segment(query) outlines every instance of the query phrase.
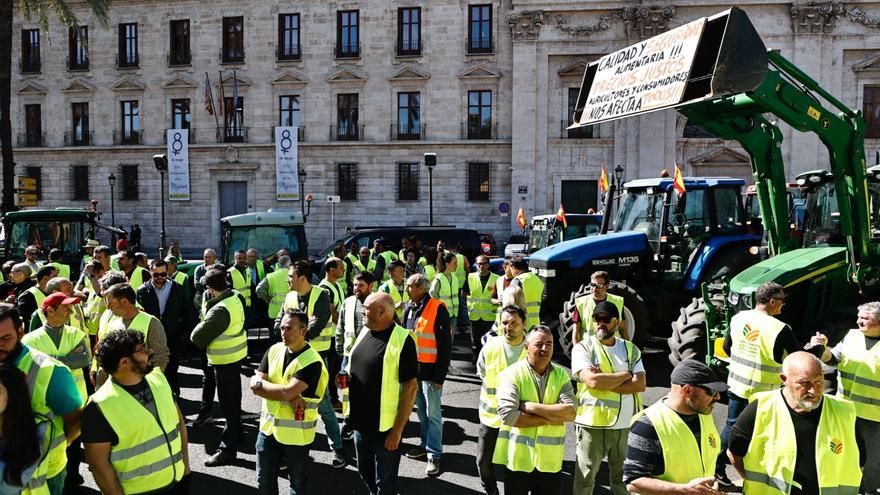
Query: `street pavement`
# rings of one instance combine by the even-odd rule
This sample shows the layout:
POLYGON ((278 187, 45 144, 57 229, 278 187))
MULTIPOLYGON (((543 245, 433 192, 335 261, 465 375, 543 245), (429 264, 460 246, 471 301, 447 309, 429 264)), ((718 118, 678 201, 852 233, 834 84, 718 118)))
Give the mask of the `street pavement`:
MULTIPOLYGON (((403 494, 444 494, 466 495, 483 493, 476 467, 478 424, 477 408, 480 384, 474 365, 470 363, 471 353, 468 341, 462 336, 456 336, 453 359, 443 392, 443 452, 440 477, 426 478, 424 460, 412 460, 402 456, 399 473, 399 491, 403 494)), ((223 422, 218 403, 214 405, 214 421, 208 426, 189 430, 189 450, 192 473, 191 494, 229 493, 242 494, 256 493, 256 457, 254 448, 259 421, 260 401, 248 390, 248 381, 268 346, 266 331, 259 338, 255 329, 250 335, 250 355, 241 379, 244 438, 235 465, 211 468, 203 464, 218 445, 223 422)), ((369 493, 358 476, 354 461, 354 447, 352 442, 345 442, 345 451, 350 463, 345 469, 333 469, 330 464, 332 457, 322 425, 319 420, 317 436, 312 446, 313 463, 309 473, 309 489, 311 493, 342 495, 369 493)), ((648 386, 643 396, 646 405, 652 404, 667 394, 671 369, 664 350, 646 350, 644 355, 648 386)), ((202 371, 196 367, 182 366, 180 372, 181 393, 180 407, 190 424, 199 406, 202 371)), ((573 425, 568 424, 561 495, 568 495, 571 490, 576 438, 573 425)), ((402 452, 418 444, 418 420, 414 411, 404 432, 402 452)), ((99 493, 87 466, 83 464, 79 469, 86 481, 83 493, 99 493)), ((596 493, 609 494, 607 469, 604 463, 597 481, 596 493)), ((720 433, 726 415, 726 405, 716 404, 713 415, 720 433)), ((280 493, 287 493, 286 471, 278 479, 280 493)), ((732 468, 727 468, 732 479, 738 479, 732 468)))

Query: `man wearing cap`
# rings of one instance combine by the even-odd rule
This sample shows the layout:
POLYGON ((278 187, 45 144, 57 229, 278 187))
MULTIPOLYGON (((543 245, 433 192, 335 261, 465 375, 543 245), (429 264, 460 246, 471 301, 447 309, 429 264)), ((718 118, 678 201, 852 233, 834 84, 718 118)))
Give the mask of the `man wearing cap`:
POLYGON ((144 311, 161 321, 164 330, 169 351, 169 361, 164 371, 169 384, 176 395, 180 394, 177 372, 185 340, 188 336, 192 326, 192 322, 188 312, 189 304, 182 287, 168 277, 168 263, 161 259, 152 261, 150 280, 137 289, 136 296, 144 311))
POLYGON ((626 495, 627 489, 623 481, 623 465, 626 454, 629 429, 632 418, 643 408, 640 393, 646 389, 645 370, 639 349, 631 342, 615 336, 620 321, 618 307, 610 301, 600 301, 594 307, 592 313, 595 333, 584 338, 572 348, 572 373, 578 378, 577 439, 576 459, 573 495, 592 495, 595 483, 595 478, 602 461, 607 455, 610 474, 610 487, 613 495, 626 495))
POLYGON ((855 429, 856 419, 855 407, 851 401, 824 394, 824 377, 819 359, 806 352, 794 352, 783 360, 781 378, 784 389, 756 393, 747 407, 742 411, 730 433, 727 453, 732 463, 744 480, 742 492, 746 495, 776 493, 805 494, 858 494, 862 475, 859 466, 864 466, 866 448, 855 429))
POLYGON ((706 364, 694 359, 686 359, 675 367, 670 377, 671 387, 668 395, 636 416, 630 430, 623 478, 630 492, 644 494, 667 494, 690 493, 706 495, 718 495, 722 493, 716 488, 714 475, 716 461, 720 448, 720 439, 711 414, 713 405, 728 388, 706 364))
POLYGON ((576 415, 575 398, 568 371, 551 362, 554 338, 550 329, 542 324, 531 329, 526 338, 526 360, 516 362, 500 374, 498 388, 498 414, 502 420, 492 461, 505 467, 504 495, 543 495, 558 494, 561 482, 559 474, 562 468, 565 446, 565 423, 574 420, 576 415))
MULTIPOLYGON (((575 305, 578 316, 577 321, 577 330, 572 335, 573 342, 577 343, 596 332, 596 325, 591 317, 593 309, 597 304, 607 301, 615 306, 621 315, 624 311, 624 301, 621 296, 609 293, 610 277, 606 271, 596 271, 591 274, 589 286, 593 291, 575 300, 575 305)), ((622 339, 629 340, 629 334, 623 319, 619 318, 617 332, 622 339)))
MULTIPOLYGON (((81 300, 76 297, 70 297, 61 292, 51 293, 42 303, 41 309, 45 316, 45 324, 22 337, 22 344, 55 358, 71 370, 81 399, 85 401, 88 396, 84 371, 91 364, 91 354, 87 335, 82 331, 67 324, 73 309, 81 300)), ((82 484, 83 480, 79 473, 79 467, 82 457, 80 442, 78 438, 67 447, 67 472, 65 486, 76 486, 82 484)))
POLYGON ((82 271, 87 263, 93 259, 94 249, 101 245, 98 240, 92 239, 88 239, 84 245, 83 244, 84 254, 80 266, 80 271, 82 271))
POLYGON ((126 239, 118 239, 115 245, 117 253, 110 257, 110 263, 113 270, 121 271, 119 263, 119 259, 123 256, 124 252, 128 250, 128 243, 126 239))
MULTIPOLYGON (((64 294, 68 297, 76 297, 81 299, 81 296, 74 293, 72 281, 59 276, 50 279, 46 286, 46 294, 60 293, 64 294)), ((86 316, 80 303, 71 306, 71 310, 70 319, 67 323, 74 328, 82 331, 88 335, 88 329, 86 316)), ((34 312, 26 328, 31 331, 35 330, 44 324, 46 318, 45 313, 41 307, 34 312)))

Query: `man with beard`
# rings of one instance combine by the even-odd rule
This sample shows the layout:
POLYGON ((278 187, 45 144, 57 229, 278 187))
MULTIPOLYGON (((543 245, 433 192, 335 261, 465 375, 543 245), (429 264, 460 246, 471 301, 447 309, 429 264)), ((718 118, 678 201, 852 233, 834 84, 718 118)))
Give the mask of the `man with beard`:
POLYGON ((858 493, 863 472, 857 467, 864 465, 866 448, 856 433, 856 412, 852 402, 824 395, 824 377, 819 359, 807 352, 795 352, 784 359, 781 377, 784 387, 780 390, 758 393, 740 415, 730 433, 728 451, 731 462, 744 479, 743 495, 772 493, 807 494, 832 493, 858 493))
POLYGON ((526 357, 525 349, 524 328, 526 317, 524 310, 515 306, 506 306, 501 311, 500 335, 490 337, 480 351, 477 361, 477 372, 482 380, 479 403, 479 416, 480 422, 478 442, 477 465, 483 489, 487 495, 499 495, 493 463, 494 452, 501 422, 498 412, 498 403, 496 392, 499 375, 510 366, 526 357))
POLYGON ((623 479, 629 492, 648 495, 670 494, 722 495, 720 491, 713 487, 716 459, 720 450, 718 433, 711 415, 713 405, 727 388, 707 365, 695 359, 687 359, 678 364, 670 375, 671 387, 668 395, 636 416, 629 432, 623 479))
POLYGON ((640 393, 646 389, 645 370, 639 349, 631 342, 615 336, 620 319, 617 305, 608 301, 601 301, 595 305, 592 314, 596 334, 585 336, 572 350, 572 372, 578 378, 577 439, 576 459, 573 495, 592 495, 595 483, 595 478, 603 459, 607 456, 610 475, 610 487, 613 495, 626 495, 627 491, 623 481, 623 464, 626 453, 628 432, 632 417, 643 408, 640 393))
POLYGON ((500 375, 498 390, 498 414, 502 422, 492 461, 505 466, 504 495, 554 495, 559 493, 562 465, 565 447, 565 423, 574 420, 576 415, 575 398, 569 375, 565 369, 551 362, 554 338, 550 329, 542 324, 531 329, 526 339, 527 360, 516 362, 500 375))
POLYGON ((113 332, 99 342, 96 354, 100 365, 111 376, 91 398, 83 413, 83 439, 87 461, 101 493, 116 495, 151 492, 172 493, 189 493, 183 477, 189 475, 188 444, 187 431, 183 417, 176 403, 171 388, 163 374, 151 364, 151 351, 144 342, 143 333, 127 329, 113 332))
POLYGON ((118 259, 118 263, 121 271, 124 272, 129 283, 133 290, 137 290, 146 281, 150 279, 150 273, 145 269, 138 265, 137 255, 132 251, 127 250, 122 252, 120 257, 118 259))
POLYGON ((43 416, 52 418, 52 436, 49 440, 50 449, 26 487, 33 493, 49 493, 53 495, 60 495, 63 490, 67 463, 66 450, 67 445, 79 437, 83 402, 70 369, 43 353, 32 350, 20 341, 24 335, 22 321, 17 309, 7 304, 0 304, 0 361, 14 364, 27 376, 36 376, 35 380, 27 382, 34 412, 43 416))

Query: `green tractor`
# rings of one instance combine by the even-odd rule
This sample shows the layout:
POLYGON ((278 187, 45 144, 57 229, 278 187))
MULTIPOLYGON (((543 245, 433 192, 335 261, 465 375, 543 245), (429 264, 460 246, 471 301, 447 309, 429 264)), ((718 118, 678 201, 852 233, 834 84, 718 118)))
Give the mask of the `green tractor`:
POLYGON ((767 258, 724 281, 702 285, 700 293, 672 325, 672 335, 668 340, 672 363, 695 356, 722 370, 726 365, 721 344, 728 331, 730 319, 735 312, 754 307, 754 290, 765 281, 783 284, 788 295, 783 317, 804 343, 816 330, 826 332, 833 339, 854 322, 854 307, 859 301, 880 295, 880 238, 870 216, 878 207, 877 195, 870 195, 864 150, 865 123, 860 113, 847 107, 777 52, 768 51, 744 11, 736 8, 693 22, 608 55, 588 66, 574 116, 577 127, 672 107, 719 138, 738 141, 750 157, 766 241, 767 258), (781 149, 782 137, 776 118, 800 132, 813 132, 828 149, 830 171, 803 174, 798 178, 807 192, 802 239, 791 229, 791 210, 781 149))

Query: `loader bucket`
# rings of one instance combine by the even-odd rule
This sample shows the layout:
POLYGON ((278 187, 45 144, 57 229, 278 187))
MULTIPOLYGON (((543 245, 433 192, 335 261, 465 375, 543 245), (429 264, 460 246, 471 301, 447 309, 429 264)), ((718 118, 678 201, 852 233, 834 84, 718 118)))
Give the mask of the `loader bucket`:
POLYGON ((755 90, 764 80, 768 70, 768 57, 766 47, 744 11, 735 7, 713 16, 701 18, 669 31, 604 56, 588 65, 581 86, 571 128, 575 128, 642 114, 666 108, 672 108, 695 102, 755 90))

